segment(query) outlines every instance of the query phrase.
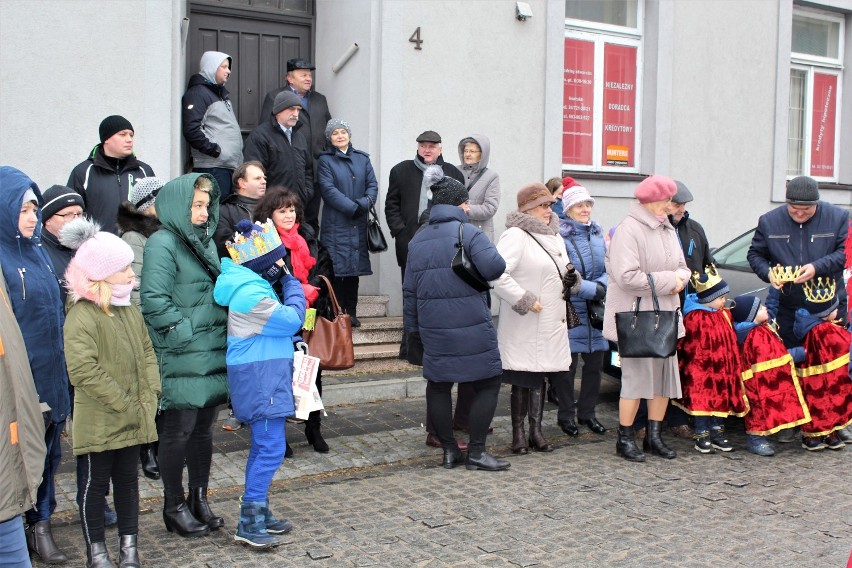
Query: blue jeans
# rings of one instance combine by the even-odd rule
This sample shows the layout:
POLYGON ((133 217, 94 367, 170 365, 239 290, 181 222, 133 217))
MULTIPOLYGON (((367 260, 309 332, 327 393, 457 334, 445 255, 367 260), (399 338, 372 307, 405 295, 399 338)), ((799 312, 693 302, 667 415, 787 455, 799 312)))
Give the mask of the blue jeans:
POLYGON ((60 436, 65 427, 65 420, 57 423, 51 421, 47 427, 45 433, 46 454, 42 481, 38 488, 35 509, 31 509, 26 512, 26 524, 32 524, 49 519, 56 507, 54 478, 61 461, 61 441, 60 436))
POLYGON ((220 190, 220 202, 222 201, 231 194, 231 189, 233 170, 224 168, 194 168, 193 173, 207 173, 214 177, 220 190))
POLYGON ((251 445, 245 471, 245 488, 243 502, 252 502, 267 501, 269 486, 275 473, 283 461, 286 447, 285 418, 256 420, 250 424, 251 432, 251 445))
POLYGON ((8 568, 31 568, 31 565, 27 548, 24 528, 21 516, 18 515, 10 519, 0 523, 0 566, 8 568))
POLYGON ((696 434, 703 433, 708 433, 712 429, 721 429, 724 425, 724 419, 720 417, 708 416, 694 416, 694 430, 696 434))

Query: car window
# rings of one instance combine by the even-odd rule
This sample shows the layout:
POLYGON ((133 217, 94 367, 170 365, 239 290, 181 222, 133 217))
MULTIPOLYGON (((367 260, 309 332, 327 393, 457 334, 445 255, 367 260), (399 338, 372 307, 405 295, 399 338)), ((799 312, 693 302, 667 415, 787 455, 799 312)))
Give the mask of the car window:
POLYGON ((751 271, 747 258, 747 255, 755 230, 753 229, 713 251, 713 255, 717 265, 721 267, 734 268, 744 270, 751 271))

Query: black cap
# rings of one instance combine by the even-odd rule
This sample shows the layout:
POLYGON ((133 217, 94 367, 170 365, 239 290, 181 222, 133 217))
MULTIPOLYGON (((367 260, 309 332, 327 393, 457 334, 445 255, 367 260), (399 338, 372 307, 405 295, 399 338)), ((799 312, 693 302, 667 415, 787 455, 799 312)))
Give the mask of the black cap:
POLYGON ((302 69, 315 70, 315 66, 309 62, 301 58, 295 58, 287 61, 287 73, 295 70, 302 69))
POLYGON ((439 134, 434 131, 429 130, 422 133, 418 136, 416 140, 418 143, 422 142, 441 143, 441 138, 439 134))
POLYGON ((100 142, 102 143, 117 133, 124 130, 130 130, 135 132, 131 123, 125 118, 119 115, 112 115, 107 117, 100 123, 99 130, 100 142))
POLYGON ((808 176, 800 176, 790 180, 787 185, 786 192, 786 200, 788 204, 809 205, 814 205, 818 203, 819 199, 819 192, 818 183, 812 178, 808 176))

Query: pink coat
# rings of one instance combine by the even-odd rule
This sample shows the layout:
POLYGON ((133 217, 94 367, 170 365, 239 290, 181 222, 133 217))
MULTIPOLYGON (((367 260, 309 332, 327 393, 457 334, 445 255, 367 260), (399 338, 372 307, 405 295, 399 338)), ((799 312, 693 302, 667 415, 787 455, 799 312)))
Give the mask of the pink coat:
MULTIPOLYGON (((674 229, 668 220, 661 221, 640 203, 633 202, 627 216, 618 226, 613 236, 605 258, 608 280, 603 336, 610 341, 617 341, 615 313, 632 310, 636 296, 643 298, 639 309, 646 310, 652 309, 651 291, 647 277, 649 273, 653 276, 661 310, 670 311, 680 307, 678 294, 673 290, 677 283, 676 274, 686 281, 690 275, 674 229)), ((684 336, 684 329, 681 317, 678 336, 684 336)))

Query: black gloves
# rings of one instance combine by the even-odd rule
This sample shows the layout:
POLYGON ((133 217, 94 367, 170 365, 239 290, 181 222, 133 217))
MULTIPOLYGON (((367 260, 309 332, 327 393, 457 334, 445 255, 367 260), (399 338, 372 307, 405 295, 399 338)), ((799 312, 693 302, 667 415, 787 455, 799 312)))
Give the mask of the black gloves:
POLYGON ((562 277, 563 287, 563 298, 565 301, 569 301, 571 295, 576 292, 573 289, 577 283, 579 278, 573 265, 569 262, 566 266, 566 270, 562 277))
POLYGON ((595 295, 593 299, 597 301, 604 300, 606 295, 606 287, 600 283, 596 283, 596 290, 595 295))
POLYGON ((353 214, 352 215, 352 219, 356 219, 367 215, 367 209, 363 208, 359 203, 357 207, 357 208, 353 214))
POLYGON ((271 284, 275 284, 286 272, 285 267, 281 266, 274 264, 260 274, 264 280, 268 281, 271 284))

